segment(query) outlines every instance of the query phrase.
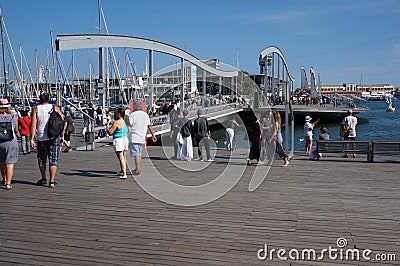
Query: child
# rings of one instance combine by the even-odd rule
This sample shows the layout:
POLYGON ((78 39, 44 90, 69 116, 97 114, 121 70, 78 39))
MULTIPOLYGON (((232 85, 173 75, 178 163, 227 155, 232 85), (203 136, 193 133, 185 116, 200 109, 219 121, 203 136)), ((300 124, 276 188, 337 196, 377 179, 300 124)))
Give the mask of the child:
POLYGON ((30 146, 30 132, 31 120, 28 116, 28 115, 27 111, 23 110, 24 111, 20 111, 21 115, 21 116, 18 121, 18 125, 21 137, 21 144, 23 155, 25 155, 31 153, 30 146))

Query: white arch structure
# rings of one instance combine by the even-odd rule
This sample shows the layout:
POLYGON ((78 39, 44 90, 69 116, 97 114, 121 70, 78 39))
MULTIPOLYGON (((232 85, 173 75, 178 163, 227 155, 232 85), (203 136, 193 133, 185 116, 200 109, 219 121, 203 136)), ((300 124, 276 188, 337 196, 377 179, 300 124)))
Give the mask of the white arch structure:
MULTIPOLYGON (((152 79, 153 71, 153 52, 155 51, 175 56, 181 59, 181 80, 184 81, 183 70, 185 60, 204 70, 203 81, 203 95, 205 95, 206 72, 208 72, 222 78, 232 78, 238 76, 238 71, 225 71, 218 69, 216 69, 206 64, 191 54, 181 49, 171 45, 157 41, 148 39, 131 36, 117 35, 91 34, 78 34, 76 35, 58 35, 56 41, 56 50, 60 51, 80 49, 91 49, 100 48, 99 62, 99 76, 103 78, 102 49, 114 47, 125 48, 141 49, 149 51, 149 65, 150 87, 153 83, 152 79)), ((182 84, 181 89, 181 110, 184 110, 184 99, 184 87, 182 84)), ((104 106, 104 101, 100 104, 104 106)), ((102 95, 100 98, 103 99, 102 95)))
MULTIPOLYGON (((282 90, 284 98, 285 108, 285 124, 290 126, 291 130, 291 149, 289 157, 292 157, 294 152, 294 118, 293 113, 291 107, 291 93, 290 93, 293 88, 294 79, 290 73, 286 60, 283 54, 278 47, 274 46, 270 46, 263 49, 260 54, 259 58, 260 70, 261 74, 265 74, 264 81, 264 93, 266 97, 269 89, 267 88, 271 87, 271 92, 272 100, 275 100, 275 96, 279 96, 278 95, 275 90, 275 85, 277 79, 279 84, 282 80, 282 90), (277 76, 275 79, 275 54, 279 55, 278 56, 277 69, 277 76), (280 68, 280 63, 282 60, 282 71, 280 68), (289 125, 289 119, 290 118, 291 122, 289 125), (268 75, 272 75, 270 79, 268 75), (284 75, 286 70, 286 76, 284 75)), ((285 130, 285 147, 286 151, 289 151, 289 130, 285 130)))
POLYGON ((290 72, 287 65, 286 60, 283 54, 278 47, 274 46, 270 46, 263 49, 260 54, 260 59, 262 60, 266 60, 268 55, 268 54, 275 53, 279 55, 279 56, 282 60, 285 68, 291 81, 294 82, 294 79, 290 73, 290 72))
POLYGON ((217 76, 226 77, 235 77, 238 75, 238 71, 225 71, 213 68, 203 62, 191 54, 181 49, 174 46, 157 41, 148 39, 130 36, 116 35, 85 34, 79 34, 77 35, 58 35, 56 41, 56 50, 59 51, 80 49, 97 48, 101 47, 106 48, 111 47, 130 48, 147 50, 160 52, 178 57, 187 61, 217 76))

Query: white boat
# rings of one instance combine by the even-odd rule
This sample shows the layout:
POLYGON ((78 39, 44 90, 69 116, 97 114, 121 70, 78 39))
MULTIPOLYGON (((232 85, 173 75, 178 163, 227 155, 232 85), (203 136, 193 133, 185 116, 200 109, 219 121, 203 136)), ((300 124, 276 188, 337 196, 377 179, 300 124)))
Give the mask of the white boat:
POLYGON ((386 108, 386 112, 393 112, 395 111, 395 107, 393 106, 392 105, 392 101, 389 97, 386 101, 388 103, 388 107, 386 108))

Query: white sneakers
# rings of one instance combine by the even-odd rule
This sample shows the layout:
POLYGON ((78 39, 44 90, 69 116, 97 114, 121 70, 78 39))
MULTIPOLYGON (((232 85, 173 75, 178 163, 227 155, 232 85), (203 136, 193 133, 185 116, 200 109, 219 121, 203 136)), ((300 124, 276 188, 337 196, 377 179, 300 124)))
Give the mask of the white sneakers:
POLYGON ((120 179, 127 179, 127 175, 122 175, 124 174, 120 171, 117 172, 117 177, 120 179))

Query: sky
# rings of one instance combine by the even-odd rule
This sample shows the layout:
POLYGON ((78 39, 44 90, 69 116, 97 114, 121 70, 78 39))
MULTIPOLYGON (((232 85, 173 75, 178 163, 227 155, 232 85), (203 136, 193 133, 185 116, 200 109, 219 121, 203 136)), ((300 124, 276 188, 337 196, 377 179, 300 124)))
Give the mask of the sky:
MULTIPOLYGON (((259 73, 258 57, 264 48, 272 45, 276 46, 283 52, 291 74, 296 80, 295 87, 300 87, 300 67, 304 66, 308 73, 311 66, 319 74, 323 84, 341 84, 347 82, 368 84, 385 83, 400 87, 400 0, 346 0, 324 1, 319 0, 289 1, 256 0, 252 1, 212 1, 208 0, 196 1, 162 1, 100 0, 109 34, 115 34, 140 37, 160 41, 184 49, 201 60, 217 58, 223 63, 236 66, 237 57, 239 69, 252 73, 259 73)), ((51 53, 50 30, 54 40, 58 34, 75 34, 98 33, 98 15, 97 0, 42 0, 38 1, 24 0, 0 0, 3 18, 17 61, 20 57, 19 47, 21 46, 26 62, 24 68, 35 68, 35 50, 37 50, 40 64, 46 65, 51 53)), ((97 61, 98 53, 94 50, 74 51, 74 64, 78 76, 89 77, 89 61, 97 61)), ((147 52, 133 49, 128 53, 140 73, 145 69, 147 52)), ((155 54, 155 71, 180 61, 176 58, 161 54, 155 54)), ((60 55, 66 72, 70 73, 71 51, 61 51, 60 55)), ((116 58, 123 58, 123 51, 116 51, 116 58)))

